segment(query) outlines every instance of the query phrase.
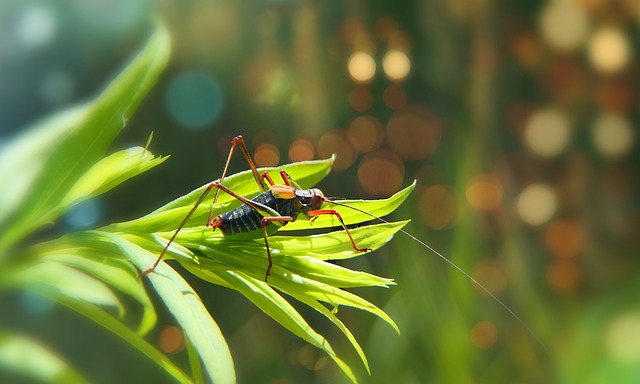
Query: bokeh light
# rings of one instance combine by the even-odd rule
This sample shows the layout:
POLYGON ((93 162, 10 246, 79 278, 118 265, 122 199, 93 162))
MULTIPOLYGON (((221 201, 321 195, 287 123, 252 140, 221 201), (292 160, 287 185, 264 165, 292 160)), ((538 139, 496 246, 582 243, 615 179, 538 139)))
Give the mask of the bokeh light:
POLYGON ((630 44, 625 34, 620 29, 612 27, 603 27, 595 32, 591 38, 589 44, 589 57, 595 69, 603 73, 610 74, 618 72, 625 68, 628 64, 630 59, 630 44))
POLYGON ((511 44, 516 58, 523 67, 530 68, 536 68, 541 63, 543 56, 542 44, 539 37, 532 33, 524 33, 520 32, 511 36, 512 41, 511 44))
POLYGON ((71 229, 82 229, 94 226, 102 216, 104 208, 99 199, 100 198, 90 198, 79 203, 71 208, 64 217, 64 223, 71 229))
POLYGON ((628 119, 618 114, 602 114, 595 120, 592 131, 592 140, 597 151, 603 156, 610 159, 615 159, 620 158, 629 153, 633 146, 634 142, 634 131, 628 119))
POLYGON ((410 106, 394 113, 389 120, 386 129, 386 139, 392 149, 405 159, 416 161, 420 161, 429 157, 437 148, 442 132, 442 124, 440 118, 432 111, 426 107, 418 106, 410 106))
POLYGON ((50 299, 39 294, 32 292, 26 291, 20 294, 20 303, 25 311, 29 313, 29 315, 36 317, 46 316, 55 308, 56 302, 50 299))
POLYGON ((354 110, 360 112, 364 112, 371 108, 373 104, 373 96, 371 91, 368 87, 364 86, 358 86, 350 91, 348 98, 349 104, 354 110))
POLYGON ((395 81, 403 81, 408 77, 411 67, 411 63, 409 58, 406 53, 398 50, 390 50, 383 56, 382 63, 383 70, 388 79, 395 81))
POLYGON ((334 130, 326 133, 318 140, 316 153, 318 154, 318 158, 324 159, 331 157, 334 153, 336 158, 332 168, 332 172, 340 172, 345 170, 355 162, 356 155, 349 141, 341 131, 334 130))
POLYGON ((572 219, 557 219, 550 223, 545 232, 545 241, 548 247, 554 256, 562 258, 569 258, 577 256, 585 248, 587 236, 586 231, 580 221, 572 219))
POLYGON ((422 221, 428 228, 440 230, 452 227, 458 219, 458 206, 456 196, 452 189, 445 185, 432 185, 422 191, 419 198, 418 208, 422 221))
POLYGON ((280 153, 278 149, 275 145, 268 143, 264 143, 259 145, 258 145, 255 151, 254 158, 255 162, 258 167, 273 167, 278 165, 280 158, 280 153))
POLYGON ((466 193, 467 200, 474 209, 485 212, 493 211, 499 208, 502 201, 503 193, 503 188, 501 182, 495 175, 485 174, 475 175, 467 184, 466 193))
POLYGON ((629 82, 624 79, 612 79, 608 78, 602 80, 597 86, 595 98, 599 109, 605 112, 612 113, 624 113, 633 108, 636 98, 634 86, 629 82))
POLYGON ((308 370, 315 371, 320 370, 326 366, 327 362, 326 360, 320 357, 318 349, 313 347, 312 345, 306 345, 299 349, 298 356, 298 363, 303 367, 308 370))
POLYGON ((17 39, 23 47, 33 49, 43 46, 52 41, 58 28, 57 21, 51 10, 46 7, 39 5, 33 5, 24 9, 17 23, 15 33, 17 39))
POLYGON ((367 115, 355 118, 349 125, 347 132, 348 137, 354 149, 360 153, 370 152, 379 148, 384 139, 384 133, 382 123, 376 118, 373 116, 367 115))
POLYGON ((162 351, 166 353, 176 354, 182 351, 185 347, 185 343, 183 333, 181 329, 175 326, 170 326, 163 328, 159 335, 159 346, 162 351))
POLYGON ((368 195, 379 197, 387 197, 398 191, 401 188, 404 175, 404 165, 398 156, 393 152, 386 150, 380 150, 370 153, 363 157, 358 167, 358 184, 368 195))
POLYGON ((186 128, 199 130, 209 127, 216 122, 222 113, 225 103, 223 91, 218 82, 213 76, 204 72, 196 71, 188 71, 180 73, 171 79, 170 83, 165 96, 166 106, 172 118, 186 128))
POLYGON ((383 95, 383 101, 385 105, 392 109, 400 109, 406 106, 408 98, 406 90, 401 86, 397 84, 391 84, 384 90, 383 95))
POLYGON ((79 13, 86 24, 106 34, 113 32, 136 28, 140 22, 140 20, 148 15, 150 10, 150 3, 146 1, 112 0, 82 0, 78 1, 72 1, 75 7, 74 11, 79 13))
POLYGON ((230 134, 225 134, 227 135, 223 135, 218 139, 216 147, 217 151, 220 156, 224 156, 226 157, 228 155, 231 148, 232 142, 234 136, 230 134))
POLYGON ((539 183, 535 183, 526 187, 519 195, 517 201, 516 208, 521 220, 528 224, 535 226, 543 224, 549 221, 555 213, 557 206, 557 200, 556 195, 552 188, 545 184, 539 183))
POLYGON ((356 41, 358 36, 364 33, 364 28, 362 23, 359 19, 351 17, 352 18, 346 18, 342 23, 340 29, 340 33, 342 38, 344 42, 348 44, 352 44, 356 41))
POLYGON ((636 312, 623 312, 615 317, 608 325, 604 335, 604 344, 607 354, 617 362, 625 364, 636 364, 640 363, 640 313, 636 312))
POLYGON ((574 258, 570 259, 556 259, 552 261, 547 270, 547 280, 550 287, 556 292, 564 294, 572 293, 576 291, 582 279, 582 273, 574 258))
POLYGON ((579 5, 577 1, 569 0, 551 0, 545 5, 540 16, 540 24, 541 34, 550 45, 559 50, 568 51, 577 49, 583 44, 589 31, 589 17, 579 5))
POLYGON ((54 70, 46 74, 42 82, 40 90, 41 99, 46 103, 52 106, 62 106, 70 102, 75 95, 76 91, 76 84, 72 76, 67 72, 59 70, 54 70))
POLYGON ((376 72, 376 63, 372 56, 364 52, 354 52, 348 60, 347 65, 349 74, 354 82, 360 83, 364 84, 370 82, 373 78, 376 72))
POLYGON ((481 349, 485 349, 490 348, 496 344, 498 337, 498 330, 496 326, 492 322, 486 321, 480 321, 472 327, 470 336, 473 344, 477 347, 481 349))
MULTIPOLYGON (((502 263, 495 259, 486 259, 479 262, 474 268, 471 274, 473 278, 477 280, 481 284, 490 292, 495 295, 500 294, 507 287, 507 276, 505 271, 505 267, 502 263)), ((474 286, 477 292, 485 296, 487 292, 476 286, 474 286)))
POLYGON ((290 161, 295 162, 310 160, 314 159, 315 150, 314 146, 309 140, 303 139, 297 139, 292 142, 289 148, 288 154, 290 161))
POLYGON ((556 156, 565 149, 569 141, 571 134, 571 130, 568 119, 560 112, 554 109, 542 109, 531 115, 525 127, 523 138, 527 148, 533 153, 541 157, 551 157, 556 156))
POLYGON ((582 101, 590 90, 589 75, 582 62, 572 56, 565 56, 554 60, 548 65, 543 73, 543 83, 545 91, 549 96, 549 100, 552 104, 569 107, 582 101))

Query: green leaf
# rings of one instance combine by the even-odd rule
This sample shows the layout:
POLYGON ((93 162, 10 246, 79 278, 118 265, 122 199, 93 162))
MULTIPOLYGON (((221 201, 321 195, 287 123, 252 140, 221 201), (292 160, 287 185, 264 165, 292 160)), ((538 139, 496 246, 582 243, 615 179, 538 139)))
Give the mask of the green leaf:
POLYGON ((74 300, 65 296, 59 296, 52 299, 85 316, 123 339, 141 352, 154 362, 177 381, 181 383, 192 383, 191 379, 165 355, 123 324, 122 322, 105 312, 95 305, 80 301, 74 300))
MULTIPOLYGON (((308 236, 270 236, 269 241, 274 265, 273 274, 293 273, 316 279, 323 282, 341 287, 372 286, 389 286, 391 280, 360 272, 352 271, 324 261, 345 259, 362 256, 369 253, 355 251, 344 230, 308 236)), ((197 264, 203 268, 244 270, 256 277, 264 275, 267 263, 267 256, 264 239, 237 241, 201 227, 181 231, 168 253, 182 261, 190 261, 197 264), (193 253, 187 254, 182 247, 179 254, 172 252, 179 245, 203 254, 197 260, 193 260, 193 253)), ((408 221, 370 225, 353 229, 350 231, 357 244, 375 250, 387 243, 397 231, 401 229, 408 221)), ((159 254, 173 232, 159 233, 165 240, 158 243, 147 236, 141 237, 147 241, 142 245, 148 249, 152 249, 159 254)))
POLYGON ((69 366, 62 358, 58 356, 36 341, 24 336, 0 330, 0 370, 9 371, 28 379, 26 382, 36 382, 59 383, 80 384, 89 382, 82 375, 69 366))
POLYGON ((306 297, 329 304, 334 307, 342 305, 360 309, 371 313, 379 317, 390 325, 399 333, 399 329, 396 324, 386 313, 376 306, 364 299, 354 294, 330 285, 321 283, 314 280, 297 275, 285 274, 283 276, 275 275, 269 278, 270 283, 282 290, 290 293, 293 295, 303 295, 306 297))
MULTIPOLYGON (((33 182, 25 189, 26 195, 11 219, 7 229, 0 229, 0 256, 16 242, 35 229, 52 220, 60 213, 55 209, 64 199, 70 189, 96 162, 102 158, 108 147, 123 127, 145 95, 154 84, 166 64, 169 54, 169 37, 165 28, 159 27, 142 51, 134 59, 109 85, 101 95, 81 109, 79 114, 57 122, 73 124, 71 127, 57 126, 48 133, 50 138, 60 136, 55 147, 45 145, 49 151, 41 155, 41 165, 33 177, 33 182)), ((28 134, 35 138, 39 135, 38 131, 28 134)), ((44 131, 48 125, 43 125, 39 129, 44 131)))
POLYGON ((113 302, 113 296, 103 284, 91 277, 73 269, 56 262, 49 261, 26 266, 22 269, 1 270, 0 283, 3 287, 15 287, 30 291, 55 301, 81 314, 107 329, 129 343, 147 356, 178 381, 182 383, 191 383, 190 378, 176 366, 163 354, 130 329, 119 320, 100 308, 96 303, 111 306, 120 305, 113 302))
MULTIPOLYGON (((336 202, 352 207, 363 210, 375 216, 382 217, 392 212, 400 206, 413 190, 416 185, 415 181, 410 185, 387 199, 371 200, 337 200, 336 202)), ((280 229, 279 232, 285 232, 297 230, 317 229, 321 228, 336 227, 340 226, 338 219, 333 215, 321 215, 312 221, 300 219, 290 223, 280 229)), ((323 209, 333 209, 338 211, 347 225, 360 223, 373 220, 372 216, 335 204, 327 203, 323 205, 323 209)))
POLYGON ((141 147, 135 147, 125 150, 119 151, 99 161, 81 177, 69 191, 61 202, 55 209, 57 212, 63 212, 75 204, 87 198, 96 196, 106 192, 129 179, 134 177, 164 162, 168 157, 156 157, 150 152, 141 147))
POLYGON ((45 260, 53 260, 83 270, 109 285, 128 295, 142 305, 143 309, 143 314, 137 332, 141 335, 148 333, 155 325, 157 320, 157 316, 153 305, 144 288, 141 282, 137 277, 138 275, 134 268, 126 261, 100 254, 97 250, 93 250, 88 248, 80 248, 76 249, 69 249, 62 251, 58 251, 44 257, 45 260))
MULTIPOLYGON (((235 374, 233 368, 233 362, 226 342, 220 330, 204 306, 196 293, 177 272, 162 262, 153 272, 147 276, 153 287, 171 312, 186 334, 202 359, 205 363, 205 368, 211 380, 216 383, 235 383, 235 374)), ((153 264, 157 256, 116 235, 104 232, 94 231, 96 235, 105 237, 121 248, 123 252, 140 270, 144 270, 153 264)))
POLYGON ((64 296, 77 301, 82 301, 102 306, 109 306, 117 309, 120 317, 125 316, 125 308, 109 287, 102 282, 84 273, 56 262, 48 261, 44 261, 22 268, 5 271, 2 284, 26 289, 48 297, 55 298, 64 296))
MULTIPOLYGON (((179 223, 202 195, 210 183, 207 184, 165 205, 140 219, 129 222, 114 224, 101 229, 113 232, 125 232, 129 231, 146 232, 150 229, 155 232, 175 229, 179 223), (153 227, 143 227, 152 223, 153 227)), ((276 168, 259 168, 259 173, 268 172, 275 179, 280 177, 279 171, 284 170, 304 188, 312 187, 329 173, 334 160, 334 158, 310 161, 287 164, 276 168)), ((223 183, 229 188, 240 195, 253 197, 262 192, 255 181, 250 170, 227 176, 223 183)), ((186 227, 205 225, 212 208, 211 204, 216 190, 212 190, 209 196, 201 205, 185 226, 186 227)), ((214 208, 214 212, 223 213, 242 204, 237 199, 221 191, 217 204, 214 208)))
POLYGON ((206 382, 203 370, 202 369, 202 363, 198 354, 198 352, 191 341, 187 335, 183 331, 183 335, 185 342, 190 365, 192 369, 192 375, 196 384, 205 384, 206 382))
POLYGON ((325 351, 349 378, 353 383, 357 382, 351 368, 338 357, 328 341, 311 327, 294 307, 265 282, 247 275, 242 272, 229 271, 214 276, 207 271, 200 271, 195 268, 189 267, 191 272, 203 279, 218 284, 222 281, 224 285, 240 292, 263 311, 291 332, 313 345, 325 351))
POLYGON ((22 135, 17 137, 2 147, 0 151, 0 228, 4 228, 7 224, 7 220, 12 216, 26 197, 35 179, 42 171, 47 159, 55 149, 65 135, 86 118, 89 109, 87 105, 82 105, 59 113, 42 121, 22 135))
POLYGON ((337 316, 318 301, 310 299, 305 295, 299 295, 284 291, 286 293, 312 308, 315 309, 326 317, 343 332, 358 354, 366 369, 368 374, 370 375, 370 366, 362 348, 355 338, 355 337, 345 325, 337 316))

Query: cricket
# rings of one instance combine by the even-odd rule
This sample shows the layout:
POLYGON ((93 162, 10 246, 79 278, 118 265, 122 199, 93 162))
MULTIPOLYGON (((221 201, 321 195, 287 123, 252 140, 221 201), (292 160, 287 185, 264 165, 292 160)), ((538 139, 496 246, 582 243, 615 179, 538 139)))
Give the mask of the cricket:
MULTIPOLYGON (((222 175, 218 181, 211 182, 178 226, 152 266, 139 274, 140 278, 152 273, 160 262, 180 231, 197 209, 204 201, 212 189, 216 189, 212 205, 216 204, 221 190, 243 203, 240 207, 214 216, 214 210, 210 211, 206 226, 215 231, 218 227, 225 237, 243 240, 263 238, 266 249, 268 264, 266 268, 264 281, 268 282, 273 264, 268 237, 290 222, 298 220, 301 213, 305 219, 313 221, 320 215, 332 215, 336 217, 350 240, 353 249, 359 252, 366 252, 372 250, 357 245, 339 212, 333 209, 322 209, 323 204, 328 203, 355 210, 383 223, 388 223, 388 221, 364 210, 325 197, 322 191, 316 188, 303 189, 283 170, 279 171, 283 184, 276 184, 267 172, 260 174, 249 152, 242 136, 238 135, 233 139, 222 175), (223 185, 224 180, 233 154, 239 143, 255 180, 259 187, 263 192, 251 199, 240 195, 223 185)), ((462 274, 496 302, 523 326, 527 331, 546 351, 547 347, 536 333, 507 305, 467 272, 437 250, 403 229, 399 231, 431 252, 462 274)))

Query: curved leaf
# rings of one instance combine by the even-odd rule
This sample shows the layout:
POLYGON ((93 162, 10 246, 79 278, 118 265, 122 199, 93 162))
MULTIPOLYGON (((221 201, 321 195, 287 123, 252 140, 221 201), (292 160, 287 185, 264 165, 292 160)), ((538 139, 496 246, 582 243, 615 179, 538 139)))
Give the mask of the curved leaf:
POLYGON ((0 255, 27 234, 44 224, 54 219, 60 212, 55 209, 63 200, 72 186, 100 159, 148 91, 153 86, 168 60, 170 43, 167 31, 159 26, 146 46, 94 101, 90 102, 77 117, 62 122, 73 124, 71 127, 57 128, 65 132, 52 150, 47 154, 33 179, 33 183, 25 190, 26 195, 6 229, 0 228, 0 255))
POLYGON ((155 325, 157 320, 157 316, 153 305, 137 275, 136 271, 126 261, 99 255, 97 251, 88 249, 81 248, 79 249, 67 249, 66 252, 56 252, 50 255, 45 256, 45 260, 53 260, 78 268, 87 272, 109 285, 119 290, 136 300, 143 308, 143 314, 137 332, 142 335, 148 333, 155 325))
MULTIPOLYGON (((233 362, 226 342, 220 330, 204 306, 196 293, 177 272, 161 262, 154 272, 148 275, 149 280, 154 288, 178 322, 204 362, 204 366, 211 380, 216 383, 235 383, 235 374, 233 368, 233 362)), ((114 234, 95 231, 96 235, 105 237, 122 249, 122 250, 139 269, 144 270, 155 262, 156 256, 134 244, 114 234)))
POLYGON ((119 151, 100 160, 77 181, 65 196, 63 200, 55 209, 63 213, 69 207, 84 199, 102 194, 127 180, 136 176, 164 162, 169 157, 156 157, 149 151, 141 147, 133 147, 125 150, 119 151))
POLYGON ((224 281, 225 285, 234 289, 240 292, 257 306, 264 312, 286 328, 291 332, 313 345, 325 351, 343 371, 352 382, 357 382, 351 368, 339 358, 331 346, 328 340, 314 330, 304 319, 295 308, 274 290, 264 281, 256 279, 241 272, 236 272, 230 271, 220 274, 216 274, 217 279, 210 279, 207 271, 198 271, 194 268, 190 268, 191 272, 204 279, 213 282, 224 281))
POLYGON ((0 371, 8 371, 31 380, 25 380, 25 382, 39 382, 58 383, 81 384, 89 382, 82 375, 72 368, 58 356, 36 341, 24 336, 11 333, 0 330, 0 371))

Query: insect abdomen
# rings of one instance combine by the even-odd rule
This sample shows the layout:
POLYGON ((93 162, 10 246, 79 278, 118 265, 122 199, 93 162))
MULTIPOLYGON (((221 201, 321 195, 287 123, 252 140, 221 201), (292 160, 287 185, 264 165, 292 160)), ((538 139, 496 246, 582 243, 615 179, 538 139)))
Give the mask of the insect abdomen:
MULTIPOLYGON (((262 220, 263 216, 255 210, 245 204, 231 211, 219 215, 222 224, 218 227, 224 235, 229 235, 252 232, 256 231, 256 236, 261 236, 262 220)), ((290 216, 296 219, 298 212, 295 203, 295 199, 289 199, 275 198, 270 190, 255 197, 251 200, 276 210, 282 216, 290 216)), ((270 222, 267 222, 268 234, 275 232, 278 227, 270 222)), ((281 223, 286 226, 286 221, 281 223)))

